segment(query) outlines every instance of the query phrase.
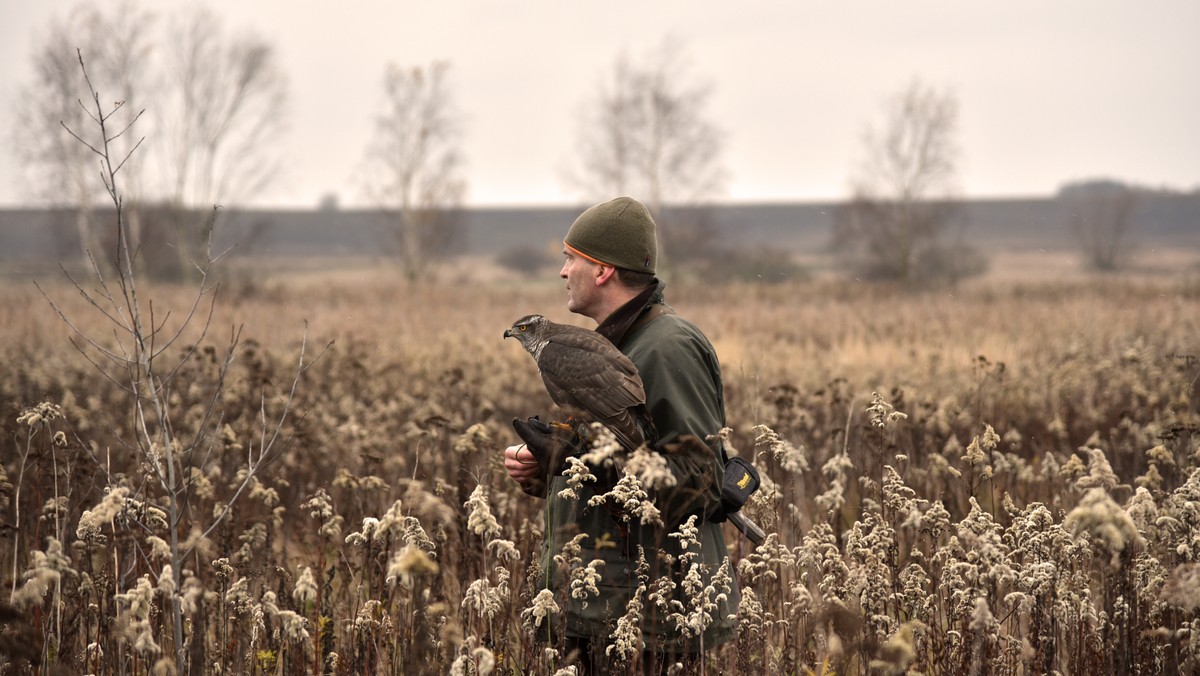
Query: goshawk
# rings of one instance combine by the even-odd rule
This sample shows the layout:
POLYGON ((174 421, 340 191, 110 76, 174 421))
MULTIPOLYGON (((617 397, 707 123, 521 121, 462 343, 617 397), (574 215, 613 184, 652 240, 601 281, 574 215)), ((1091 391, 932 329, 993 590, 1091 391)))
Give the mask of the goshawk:
POLYGON ((543 316, 535 314, 518 319, 504 334, 504 338, 515 337, 534 358, 551 399, 569 414, 604 424, 627 450, 634 450, 645 441, 638 420, 649 422, 645 409, 646 396, 643 383, 635 365, 606 338, 595 331, 580 327, 552 322, 543 316))

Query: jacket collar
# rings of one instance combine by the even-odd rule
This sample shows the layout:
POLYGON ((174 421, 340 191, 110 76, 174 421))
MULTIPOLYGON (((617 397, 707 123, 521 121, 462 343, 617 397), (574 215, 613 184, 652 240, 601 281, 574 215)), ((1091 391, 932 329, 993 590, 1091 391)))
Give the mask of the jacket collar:
POLYGON ((619 348, 624 339, 626 334, 641 315, 652 305, 664 302, 663 290, 666 284, 656 278, 653 283, 628 302, 620 307, 611 314, 597 327, 596 331, 607 338, 619 348))

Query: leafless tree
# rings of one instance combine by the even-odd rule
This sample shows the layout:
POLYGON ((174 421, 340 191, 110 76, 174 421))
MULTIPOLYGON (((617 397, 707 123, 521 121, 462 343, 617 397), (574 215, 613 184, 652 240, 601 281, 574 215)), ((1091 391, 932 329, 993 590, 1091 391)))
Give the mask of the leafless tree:
POLYGON ((173 221, 182 269, 190 269, 210 236, 207 211, 213 204, 233 205, 263 190, 276 176, 279 166, 278 141, 286 126, 287 82, 271 44, 253 32, 230 35, 210 9, 197 7, 176 18, 169 27, 169 56, 163 77, 168 84, 161 124, 162 145, 160 157, 167 181, 163 191, 174 211, 173 221))
MULTIPOLYGON (((83 83, 78 66, 77 48, 88 57, 96 81, 105 83, 105 96, 115 101, 138 100, 149 88, 146 74, 154 16, 127 0, 104 12, 93 6, 79 5, 68 17, 51 20, 44 33, 37 37, 31 59, 34 79, 24 85, 16 99, 16 120, 12 136, 13 149, 21 164, 26 193, 36 203, 73 210, 82 267, 89 266, 89 252, 98 253, 99 241, 92 226, 94 207, 105 199, 98 179, 98 168, 88 150, 62 132, 62 124, 79 130, 88 120, 89 111, 81 97, 83 83)), ((141 166, 127 167, 127 196, 134 201, 142 194, 141 166)), ((117 108, 113 122, 127 124, 132 120, 128 108, 117 108)))
POLYGON ((1131 236, 1133 224, 1132 214, 1136 208, 1139 197, 1139 190, 1120 182, 1109 180, 1088 180, 1069 184, 1061 187, 1056 198, 1065 212, 1067 222, 1089 265, 1096 270, 1109 272, 1118 270, 1132 253, 1134 248, 1131 236))
POLYGON ((915 79, 905 89, 888 101, 882 121, 868 128, 863 143, 865 157, 852 179, 852 200, 835 215, 834 245, 849 256, 859 271, 872 276, 906 282, 962 274, 967 251, 949 251, 940 240, 954 216, 959 150, 957 145, 958 101, 952 93, 939 91, 915 79))
POLYGON ((597 201, 625 194, 642 200, 651 211, 672 255, 683 258, 712 239, 701 207, 722 190, 727 175, 722 163, 723 134, 705 115, 711 89, 708 83, 693 81, 680 44, 668 38, 654 51, 638 62, 622 54, 596 91, 594 99, 586 101, 581 111, 576 154, 566 171, 566 179, 588 200, 597 201))
MULTIPOLYGON (((101 241, 92 226, 91 205, 104 199, 97 189, 96 168, 88 153, 58 134, 60 122, 75 129, 90 122, 80 99, 81 80, 75 62, 77 45, 88 60, 94 78, 107 100, 153 100, 156 104, 144 122, 153 129, 144 152, 147 161, 128 168, 124 178, 129 236, 135 247, 162 245, 153 255, 159 264, 173 250, 180 262, 165 273, 193 272, 208 238, 209 211, 213 204, 234 205, 262 190, 275 177, 279 154, 278 139, 284 129, 287 83, 270 43, 251 33, 231 35, 211 11, 201 8, 168 17, 161 32, 155 28, 161 23, 133 0, 111 5, 80 5, 65 19, 52 22, 33 55, 35 76, 19 96, 17 133, 14 142, 37 194, 45 195, 45 201, 75 208, 85 264, 89 253, 115 246, 114 241, 101 241)), ((118 107, 115 122, 127 111, 118 107)))
MULTIPOLYGON (((142 113, 136 111, 128 124, 118 124, 125 102, 104 103, 87 73, 83 56, 77 52, 77 65, 86 84, 87 125, 79 128, 63 124, 59 132, 78 143, 98 163, 100 183, 112 206, 117 243, 115 276, 106 276, 92 258, 94 276, 87 284, 68 275, 75 290, 110 324, 111 333, 90 335, 43 289, 39 288, 70 330, 71 344, 105 377, 127 391, 131 405, 129 429, 113 431, 126 447, 112 450, 129 452, 140 480, 110 469, 111 463, 93 455, 97 472, 110 490, 123 490, 125 505, 140 504, 149 508, 124 512, 129 543, 109 545, 122 548, 121 559, 128 562, 121 574, 150 567, 159 579, 170 578, 165 594, 171 626, 173 673, 188 673, 183 602, 184 572, 192 564, 195 550, 229 514, 236 501, 258 485, 258 476, 286 442, 285 423, 290 416, 298 382, 312 362, 306 360, 306 339, 301 342, 299 361, 290 389, 278 396, 262 393, 259 438, 227 455, 218 450, 227 420, 243 412, 226 412, 222 405, 226 376, 235 360, 241 340, 241 327, 232 328, 223 350, 203 347, 211 326, 217 293, 207 273, 217 259, 208 248, 197 264, 200 276, 192 302, 176 314, 143 298, 124 211, 123 174, 142 142, 129 133, 142 113), (220 464, 233 461, 240 469, 221 501, 222 509, 210 515, 194 509, 189 501, 197 477, 220 476, 220 464), (179 380, 186 367, 210 358, 216 373, 208 379, 179 380), (148 544, 162 534, 169 553, 164 566, 155 565, 148 544), (172 414, 179 401, 196 398, 187 415, 172 414), (156 520, 159 510, 166 515, 161 523, 156 520)), ((112 585, 113 607, 103 621, 114 621, 123 582, 114 575, 102 584, 112 585)), ((195 611, 188 620, 195 629, 195 611)))
POLYGON ((461 118, 454 105, 448 81, 449 63, 435 62, 429 65, 407 68, 392 64, 387 67, 384 78, 384 101, 381 113, 375 118, 375 131, 367 150, 365 188, 367 195, 385 214, 398 247, 403 272, 411 281, 420 278, 436 260, 444 256, 457 235, 466 185, 461 173, 462 159, 460 150, 461 118))

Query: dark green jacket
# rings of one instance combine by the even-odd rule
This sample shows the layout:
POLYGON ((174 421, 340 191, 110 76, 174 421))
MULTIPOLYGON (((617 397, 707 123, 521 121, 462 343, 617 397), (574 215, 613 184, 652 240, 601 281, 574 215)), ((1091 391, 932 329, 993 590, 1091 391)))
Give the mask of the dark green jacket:
MULTIPOLYGON (((560 498, 558 493, 567 487, 564 476, 551 477, 547 498, 547 532, 543 552, 543 567, 566 615, 566 632, 568 636, 592 638, 599 645, 611 642, 612 631, 638 587, 636 568, 640 548, 650 566, 650 581, 668 574, 677 586, 672 598, 688 606, 681 584, 686 571, 679 563, 682 552, 678 538, 667 537, 690 515, 697 515, 699 523, 700 563, 705 586, 729 554, 720 524, 703 519, 719 507, 723 465, 718 451, 705 444, 680 444, 686 436, 702 440, 720 430, 725 424, 721 374, 714 348, 696 326, 673 313, 661 314, 646 322, 642 314, 663 301, 660 284, 616 312, 597 330, 611 339, 637 365, 647 391, 647 406, 659 437, 654 448, 663 454, 677 482, 673 488, 659 490, 652 497, 663 518, 664 527, 624 524, 604 506, 587 508, 587 500, 611 487, 586 484, 577 500, 560 498), (568 573, 555 566, 553 559, 577 533, 588 533, 580 557, 584 566, 594 559, 602 559, 600 594, 582 599, 570 599, 568 573)), ((643 593, 642 630, 647 649, 662 652, 699 651, 733 639, 738 593, 730 563, 730 593, 711 616, 702 640, 679 632, 663 610, 654 608, 643 593)))

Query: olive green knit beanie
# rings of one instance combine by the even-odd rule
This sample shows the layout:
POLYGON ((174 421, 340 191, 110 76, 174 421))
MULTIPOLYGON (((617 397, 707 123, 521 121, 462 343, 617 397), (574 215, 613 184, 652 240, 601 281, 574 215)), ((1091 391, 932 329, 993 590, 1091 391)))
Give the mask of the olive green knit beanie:
POLYGON ((585 257, 601 263, 640 272, 655 273, 657 258, 656 227, 649 210, 638 201, 628 197, 620 197, 610 201, 595 205, 583 212, 574 222, 564 240, 566 246, 585 257))

